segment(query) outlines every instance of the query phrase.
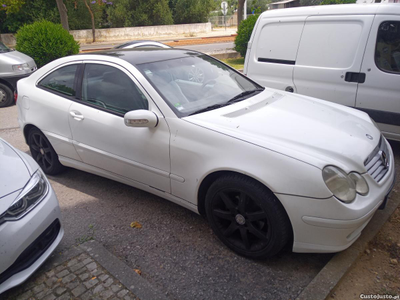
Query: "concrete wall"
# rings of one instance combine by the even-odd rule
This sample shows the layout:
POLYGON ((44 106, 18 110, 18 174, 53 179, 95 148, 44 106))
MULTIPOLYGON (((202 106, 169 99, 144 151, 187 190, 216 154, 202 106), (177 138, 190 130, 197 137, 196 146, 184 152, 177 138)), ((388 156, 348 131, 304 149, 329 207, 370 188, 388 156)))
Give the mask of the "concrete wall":
MULTIPOLYGON (((210 32, 212 30, 211 23, 197 23, 193 24, 167 25, 154 26, 132 27, 101 29, 96 29, 96 42, 110 42, 124 40, 147 39, 151 39, 157 37, 172 37, 178 35, 187 35, 210 32)), ((83 43, 92 42, 92 32, 91 28, 86 30, 71 30, 70 32, 76 41, 83 43)), ((3 43, 9 46, 16 46, 15 38, 13 34, 1 34, 1 38, 3 43)))
MULTIPOLYGON (((102 42, 106 41, 109 42, 123 40, 146 39, 151 39, 155 37, 165 37, 185 34, 189 35, 199 33, 209 32, 212 30, 211 23, 197 23, 195 24, 167 25, 154 26, 134 27, 99 29, 96 30, 96 42, 102 42)), ((76 41, 83 43, 92 42, 92 31, 90 30, 74 30, 70 31, 76 41)))

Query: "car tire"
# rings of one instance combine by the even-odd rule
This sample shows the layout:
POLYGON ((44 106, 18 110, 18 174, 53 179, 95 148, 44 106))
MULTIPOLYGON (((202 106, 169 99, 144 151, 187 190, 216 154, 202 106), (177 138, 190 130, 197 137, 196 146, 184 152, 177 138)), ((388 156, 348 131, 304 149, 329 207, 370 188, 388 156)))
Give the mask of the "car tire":
POLYGON ((273 256, 279 252, 288 242, 292 232, 290 222, 285 210, 282 205, 273 193, 262 184, 250 178, 237 174, 230 175, 218 178, 209 188, 206 195, 206 212, 207 218, 214 232, 217 236, 224 244, 237 253, 243 256, 254 259, 261 259, 273 256))
POLYGON ((28 136, 28 143, 30 150, 31 154, 34 159, 39 165, 45 174, 51 175, 55 175, 65 170, 67 168, 61 164, 58 158, 58 156, 48 139, 45 136, 39 129, 34 128, 29 131, 28 136))
POLYGON ((7 85, 0 83, 0 107, 5 107, 10 106, 13 102, 13 93, 12 91, 7 85))

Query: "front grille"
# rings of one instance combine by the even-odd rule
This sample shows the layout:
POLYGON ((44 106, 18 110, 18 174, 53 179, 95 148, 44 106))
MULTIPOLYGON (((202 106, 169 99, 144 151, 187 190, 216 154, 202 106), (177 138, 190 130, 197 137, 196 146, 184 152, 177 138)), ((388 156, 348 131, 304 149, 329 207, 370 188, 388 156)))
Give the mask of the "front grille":
POLYGON ((368 173, 376 182, 380 182, 381 180, 389 170, 390 158, 388 148, 385 140, 382 136, 378 145, 373 151, 367 158, 364 163, 368 173))
POLYGON ((35 261, 41 257, 44 252, 49 248, 57 237, 59 233, 61 226, 60 222, 57 218, 33 243, 26 248, 12 265, 6 270, 0 274, 0 285, 12 276, 30 267, 35 261))

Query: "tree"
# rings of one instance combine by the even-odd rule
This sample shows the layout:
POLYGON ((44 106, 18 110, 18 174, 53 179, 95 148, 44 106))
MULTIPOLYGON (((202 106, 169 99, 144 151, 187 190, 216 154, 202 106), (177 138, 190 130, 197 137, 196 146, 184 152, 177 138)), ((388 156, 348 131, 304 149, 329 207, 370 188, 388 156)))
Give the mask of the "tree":
POLYGON ((324 0, 319 4, 324 5, 342 4, 347 4, 356 3, 356 0, 324 0))
POLYGON ((69 31, 69 27, 68 18, 67 9, 64 3, 63 4, 63 0, 56 0, 57 6, 59 11, 61 23, 63 28, 68 31, 69 31))
POLYGON ((244 6, 245 0, 238 0, 238 4, 237 17, 237 25, 239 29, 239 26, 243 19, 244 11, 244 6))
POLYGON ((212 0, 177 0, 174 10, 175 11, 174 18, 175 23, 179 24, 194 23, 199 23, 206 22, 209 14, 215 7, 215 2, 212 0))

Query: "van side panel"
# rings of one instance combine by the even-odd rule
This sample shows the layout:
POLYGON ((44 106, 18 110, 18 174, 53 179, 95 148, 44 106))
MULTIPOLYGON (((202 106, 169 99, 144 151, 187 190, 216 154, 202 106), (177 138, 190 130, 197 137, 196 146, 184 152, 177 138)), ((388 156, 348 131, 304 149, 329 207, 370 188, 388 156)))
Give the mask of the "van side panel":
POLYGON ((374 15, 357 15, 355 16, 316 16, 307 18, 304 28, 294 69, 294 83, 297 93, 319 98, 348 106, 355 106, 355 101, 359 75, 362 82, 362 77, 360 74, 361 64, 370 29, 373 21, 374 15))
POLYGON ((293 88, 293 70, 296 59, 298 47, 304 25, 305 17, 291 17, 289 18, 267 18, 261 19, 256 27, 251 46, 246 63, 247 75, 257 82, 261 85, 284 90, 287 88, 293 88))
POLYGON ((366 112, 377 122, 381 130, 388 138, 400 141, 400 39, 400 15, 377 15, 374 20, 361 69, 366 75, 365 82, 359 85, 357 94, 356 103, 357 108, 366 112))

